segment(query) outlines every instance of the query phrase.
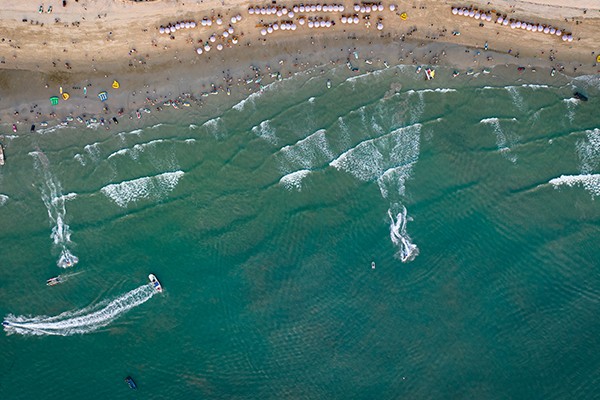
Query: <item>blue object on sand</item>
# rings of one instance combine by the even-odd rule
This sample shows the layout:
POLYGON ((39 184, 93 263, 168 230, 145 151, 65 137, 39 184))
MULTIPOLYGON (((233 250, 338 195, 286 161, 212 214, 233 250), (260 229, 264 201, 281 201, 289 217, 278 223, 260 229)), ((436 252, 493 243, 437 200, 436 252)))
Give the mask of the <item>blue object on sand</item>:
POLYGON ((98 96, 102 102, 106 101, 108 98, 107 92, 105 91, 98 93, 98 96))

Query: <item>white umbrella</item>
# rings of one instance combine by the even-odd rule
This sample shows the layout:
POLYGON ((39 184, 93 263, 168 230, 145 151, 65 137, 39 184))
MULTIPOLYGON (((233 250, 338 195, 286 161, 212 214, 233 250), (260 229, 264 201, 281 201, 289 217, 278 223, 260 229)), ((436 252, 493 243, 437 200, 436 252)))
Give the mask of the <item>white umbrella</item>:
POLYGON ((359 19, 356 15, 353 19, 353 21, 356 25, 357 24, 359 23, 359 19))
POLYGON ((570 42, 574 41, 573 40, 573 36, 572 35, 568 35, 567 40, 570 42))
POLYGON ((557 29, 555 33, 557 36, 561 36, 562 34, 562 30, 558 29, 557 29))
POLYGON ((237 19, 234 15, 232 18, 231 16, 230 22, 233 24, 237 23, 237 19))
POLYGON ((170 30, 173 34, 176 30, 175 26, 171 26, 170 29, 170 30))
POLYGON ((288 18, 294 18, 295 14, 293 11, 289 11, 287 15, 288 15, 288 18))
POLYGON ((209 41, 214 43, 216 41, 216 37, 214 34, 209 37, 209 41))
POLYGON ((341 22, 344 24, 346 24, 347 20, 347 17, 346 16, 342 16, 341 18, 341 22))
POLYGON ((383 25, 382 23, 378 23, 377 25, 377 29, 379 30, 383 30, 383 25))
POLYGON ((354 11, 357 12, 361 11, 361 6, 357 4, 355 4, 354 7, 354 11))
POLYGON ((191 28, 195 28, 196 26, 196 22, 194 21, 193 20, 190 24, 191 28))
POLYGON ((300 18, 299 21, 298 21, 300 25, 304 25, 306 21, 304 18, 300 18))
POLYGON ((527 31, 531 31, 532 30, 532 26, 531 24, 527 24, 526 29, 527 31))
POLYGON ((222 25, 223 22, 221 18, 217 18, 216 21, 217 25, 222 25))
POLYGON ((229 36, 229 32, 228 31, 224 31, 222 35, 223 37, 227 38, 229 36))
POLYGON ((273 29, 270 25, 268 28, 267 26, 267 32, 269 33, 273 33, 273 29))
POLYGON ((521 24, 522 25, 520 21, 517 21, 515 24, 516 28, 521 28, 521 24))
POLYGON ((300 7, 299 5, 299 11, 301 12, 305 12, 305 6, 301 5, 300 7))
POLYGON ((292 10, 295 12, 299 12, 299 7, 296 5, 294 5, 292 10))
POLYGON ((378 5, 378 9, 381 13, 384 9, 384 6, 381 4, 378 5))
POLYGON ((267 30, 263 28, 260 32, 262 36, 265 36, 267 34, 267 30))
POLYGON ((206 22, 206 24, 207 26, 211 26, 212 24, 212 20, 208 19, 206 22))
POLYGON ((316 4, 315 6, 314 4, 310 6, 310 11, 312 12, 316 12, 317 9, 316 4))
POLYGON ((565 41, 567 41, 568 36, 566 34, 562 36, 562 40, 565 41))
POLYGON ((232 38, 232 43, 235 44, 237 44, 238 43, 238 39, 235 37, 232 38))
POLYGON ((238 22, 242 20, 242 18, 241 14, 238 14, 236 17, 236 18, 238 22))
POLYGON ((544 27, 540 24, 539 26, 538 24, 537 30, 538 32, 542 32, 544 29, 544 27))
POLYGON ((280 17, 283 15, 282 11, 280 10, 279 9, 276 13, 277 16, 280 17))
POLYGON ((556 28, 553 28, 553 26, 550 30, 550 34, 554 35, 556 32, 556 28))
POLYGON ((344 5, 339 5, 338 10, 339 12, 343 12, 345 8, 344 5))
POLYGON ((509 20, 508 19, 504 19, 503 24, 502 22, 503 26, 507 26, 509 24, 509 20))
POLYGON ((284 7, 281 9, 282 13, 283 14, 287 14, 289 10, 285 7, 284 7))
POLYGON ((230 26, 227 30, 230 34, 233 34, 234 32, 234 28, 230 26))
POLYGON ((210 45, 206 44, 204 47, 204 49, 206 52, 210 51, 211 47, 210 45))
POLYGON ((468 16, 472 18, 473 17, 475 16, 475 11, 471 10, 471 12, 470 10, 468 16))
POLYGON ((203 53, 203 49, 201 48, 197 48, 196 50, 197 54, 201 54, 203 53))
MULTIPOLYGON (((396 5, 394 4, 390 4, 389 7, 390 11, 395 11, 396 7, 396 5)), ((464 14, 461 11, 463 10, 458 10, 457 8, 457 13, 460 15, 464 14)))
MULTIPOLYGON (((322 6, 321 4, 317 4, 315 7, 316 11, 323 11, 321 10, 325 11, 327 10, 323 10, 322 6)), ((312 7, 311 8, 312 10, 312 7)))
POLYGON ((294 23, 292 23, 291 28, 291 30, 295 31, 297 29, 297 25, 294 23))
POLYGON ((191 28, 191 24, 190 22, 186 22, 185 25, 186 29, 190 29, 191 28))
POLYGON ((159 29, 159 33, 162 34, 166 33, 165 32, 165 28, 161 26, 159 29))
POLYGON ((310 20, 309 20, 307 25, 308 25, 309 28, 313 28, 314 26, 314 22, 310 20))
POLYGON ((251 15, 253 15, 255 11, 253 7, 251 7, 248 9, 248 13, 251 15))
POLYGON ((332 25, 331 21, 326 21, 326 27, 328 28, 332 26, 332 25))
MULTIPOLYGON (((278 23, 274 23, 273 26, 272 25, 274 31, 276 31, 280 29, 280 27, 278 23)), ((282 28, 283 30, 283 25, 282 28)))
POLYGON ((492 17, 491 15, 487 15, 486 17, 486 21, 490 22, 492 21, 492 17))
POLYGON ((176 23, 175 25, 175 29, 178 30, 182 29, 181 28, 180 23, 176 23))
POLYGON ((365 10, 368 14, 369 13, 371 12, 371 7, 368 5, 366 7, 365 5, 365 10))
POLYGON ((361 6, 360 8, 360 12, 362 13, 366 13, 366 8, 365 6, 361 6))
POLYGON ((504 21, 503 17, 500 16, 500 18, 499 16, 496 22, 500 24, 502 24, 503 20, 504 21))
POLYGON ((543 32, 544 34, 548 34, 550 32, 550 28, 549 27, 545 27, 547 28, 544 28, 543 32))
POLYGON ((221 51, 223 49, 223 45, 222 44, 218 44, 217 46, 217 50, 221 51))

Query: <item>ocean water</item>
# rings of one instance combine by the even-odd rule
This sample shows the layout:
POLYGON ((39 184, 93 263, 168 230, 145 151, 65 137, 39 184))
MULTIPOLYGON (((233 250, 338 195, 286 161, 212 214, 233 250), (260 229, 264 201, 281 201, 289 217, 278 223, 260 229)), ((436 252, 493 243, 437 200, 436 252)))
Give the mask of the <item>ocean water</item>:
POLYGON ((598 241, 600 237, 600 151, 599 78, 593 77, 550 79, 547 72, 519 76, 497 67, 490 75, 462 75, 451 80, 449 70, 439 69, 437 80, 427 81, 411 67, 403 66, 352 75, 344 66, 322 73, 310 71, 273 83, 247 98, 210 100, 201 108, 151 114, 109 129, 68 127, 3 139, 8 162, 0 171, 0 313, 12 326, 0 335, 0 398, 5 399, 131 398, 133 394, 122 379, 130 374, 138 384, 138 395, 148 399, 222 399, 573 398, 596 398, 600 384, 600 282, 598 241), (160 295, 147 286, 147 274, 156 273, 166 290, 160 295), (65 282, 48 288, 44 280, 60 274, 65 282), (573 99, 576 89, 589 94, 588 103, 573 99))

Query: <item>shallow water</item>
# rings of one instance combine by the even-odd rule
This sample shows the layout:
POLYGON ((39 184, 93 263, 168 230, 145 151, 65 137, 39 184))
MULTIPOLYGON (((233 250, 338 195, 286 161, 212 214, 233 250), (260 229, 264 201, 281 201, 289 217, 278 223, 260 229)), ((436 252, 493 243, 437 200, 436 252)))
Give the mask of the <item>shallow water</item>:
POLYGON ((600 275, 597 270, 600 183, 600 117, 597 113, 599 85, 596 77, 539 82, 493 70, 492 74, 444 79, 451 71, 438 71, 439 79, 427 82, 410 67, 398 67, 352 77, 341 67, 323 74, 307 72, 273 84, 248 99, 169 114, 151 114, 121 130, 69 128, 4 140, 8 162, 0 171, 0 260, 0 312, 15 326, 0 336, 0 390, 6 399, 55 398, 128 398, 131 394, 122 378, 131 374, 145 398, 442 398, 590 398, 595 396, 600 372, 597 311, 600 301, 600 275), (157 295, 144 284, 152 271, 161 279, 166 293, 157 295), (67 270, 56 266, 65 250, 80 260, 67 270), (44 280, 61 273, 66 279, 60 286, 47 287, 44 280), (590 94, 587 104, 572 99, 574 88, 590 94), (399 82, 403 85, 396 94, 390 87, 399 82))

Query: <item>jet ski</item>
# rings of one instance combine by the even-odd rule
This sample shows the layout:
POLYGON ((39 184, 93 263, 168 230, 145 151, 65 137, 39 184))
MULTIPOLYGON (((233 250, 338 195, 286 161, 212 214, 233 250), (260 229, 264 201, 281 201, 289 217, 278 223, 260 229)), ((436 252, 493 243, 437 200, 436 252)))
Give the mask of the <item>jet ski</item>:
POLYGON ((50 286, 54 286, 59 284, 63 282, 60 276, 56 276, 58 277, 54 277, 47 280, 47 285, 50 286))

